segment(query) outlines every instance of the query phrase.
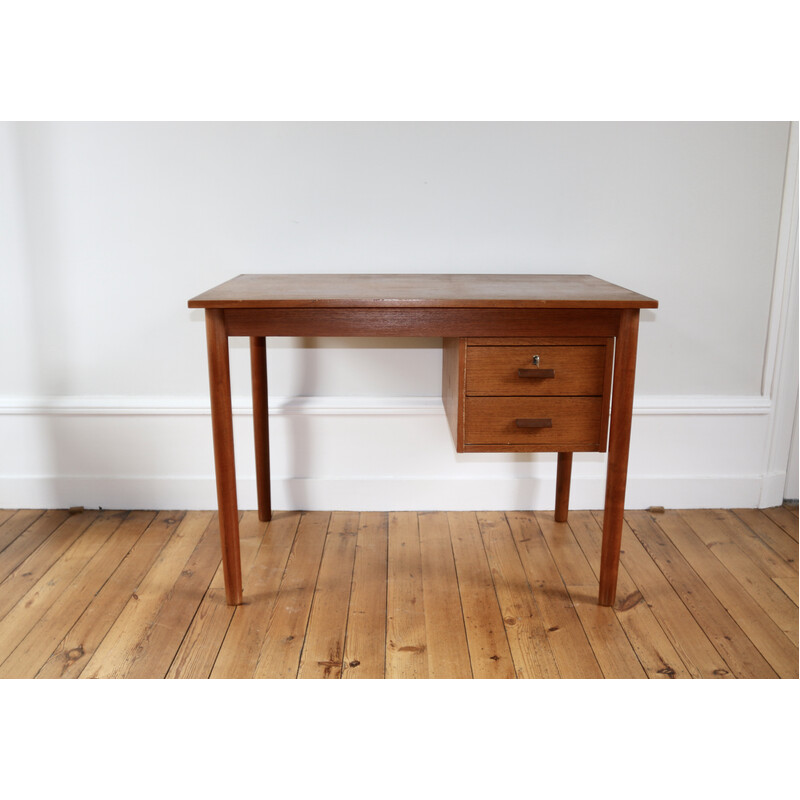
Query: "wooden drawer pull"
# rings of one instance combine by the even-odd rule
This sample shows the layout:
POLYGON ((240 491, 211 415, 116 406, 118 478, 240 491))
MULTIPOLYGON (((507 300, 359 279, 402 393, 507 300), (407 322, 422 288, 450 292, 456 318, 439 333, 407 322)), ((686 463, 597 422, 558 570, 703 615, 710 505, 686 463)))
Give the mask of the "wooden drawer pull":
POLYGON ((517 418, 515 421, 517 427, 522 428, 552 428, 552 420, 549 418, 517 418))
POLYGON ((555 378, 555 373, 554 369, 524 368, 518 369, 518 376, 521 378, 555 378))

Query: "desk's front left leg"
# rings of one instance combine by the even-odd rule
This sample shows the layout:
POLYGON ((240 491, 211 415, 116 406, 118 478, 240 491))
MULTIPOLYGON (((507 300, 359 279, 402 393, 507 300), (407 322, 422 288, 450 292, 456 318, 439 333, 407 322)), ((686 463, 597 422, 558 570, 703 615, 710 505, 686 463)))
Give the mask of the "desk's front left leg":
POLYGON ((612 606, 615 601, 624 511, 633 402, 639 316, 639 309, 625 309, 621 313, 618 335, 616 340, 607 466, 607 475, 599 583, 599 605, 612 606))
POLYGON ((228 341, 223 311, 219 309, 206 309, 206 323, 212 423, 219 519, 222 550, 222 560, 227 602, 231 605, 242 604, 242 583, 239 541, 238 507, 236 489, 228 341))

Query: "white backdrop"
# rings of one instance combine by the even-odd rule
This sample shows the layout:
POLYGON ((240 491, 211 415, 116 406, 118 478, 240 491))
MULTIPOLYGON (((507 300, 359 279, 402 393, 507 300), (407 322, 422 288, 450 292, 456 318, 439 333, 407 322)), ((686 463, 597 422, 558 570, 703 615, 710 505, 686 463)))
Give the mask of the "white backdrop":
MULTIPOLYGON (((202 313, 186 309, 188 298, 241 272, 586 272, 658 299, 661 308, 642 314, 628 506, 769 505, 782 499, 797 391, 796 132, 788 123, 483 123, 47 124, 0 124, 0 332, 0 506, 209 507, 215 504, 202 313)), ((552 507, 553 459, 549 456, 455 455, 439 402, 441 358, 438 340, 268 340, 276 508, 469 508, 552 507)), ((232 352, 241 506, 254 507, 246 342, 235 340, 232 352)), ((604 456, 576 457, 573 505, 601 506, 604 456)))

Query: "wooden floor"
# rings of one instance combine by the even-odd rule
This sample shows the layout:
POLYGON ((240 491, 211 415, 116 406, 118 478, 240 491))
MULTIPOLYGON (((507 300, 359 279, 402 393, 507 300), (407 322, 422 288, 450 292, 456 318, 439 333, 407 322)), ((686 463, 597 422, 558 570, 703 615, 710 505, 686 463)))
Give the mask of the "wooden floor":
POLYGON ((568 524, 553 522, 552 512, 369 512, 278 512, 268 526, 249 511, 240 516, 245 605, 234 609, 225 605, 216 514, 203 512, 0 510, 0 677, 7 678, 536 678, 798 678, 798 508, 786 506, 763 510, 628 511, 615 609, 596 606, 601 514, 571 511, 568 524))

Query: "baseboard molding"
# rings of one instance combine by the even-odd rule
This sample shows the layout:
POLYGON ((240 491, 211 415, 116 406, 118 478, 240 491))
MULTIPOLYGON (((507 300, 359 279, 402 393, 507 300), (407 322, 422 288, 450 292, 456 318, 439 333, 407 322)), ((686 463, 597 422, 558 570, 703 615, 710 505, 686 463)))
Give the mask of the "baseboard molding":
MULTIPOLYGON (((555 486, 555 457, 551 454, 456 454, 439 397, 319 397, 311 398, 271 398, 272 479, 274 506, 281 509, 450 510, 552 509, 555 486)), ((0 398, 0 507, 68 507, 209 509, 215 507, 216 499, 208 406, 203 398, 168 397, 144 398, 72 397, 68 398, 0 398)), ((784 477, 764 471, 765 440, 772 407, 767 397, 639 397, 635 403, 626 506, 630 508, 665 507, 754 507, 780 504, 784 477)), ((233 407, 240 508, 255 508, 256 498, 253 474, 251 410, 247 398, 237 398, 233 407)), ((604 500, 605 455, 580 453, 575 459, 571 498, 572 508, 601 508, 604 500)))
MULTIPOLYGON (((273 506, 277 509, 385 511, 392 510, 552 510, 554 505, 555 476, 542 478, 372 478, 279 478, 272 481, 273 506)), ((206 476, 188 477, 127 477, 83 476, 77 477, 23 476, 18 478, 0 477, 0 507, 19 508, 67 508, 79 503, 87 508, 124 509, 183 509, 206 510, 216 508, 215 479, 206 476)), ((718 477, 632 476, 629 480, 625 506, 631 510, 657 505, 673 508, 709 508, 708 497, 714 497, 713 507, 758 507, 762 489, 760 476, 738 476, 718 477)), ((570 507, 574 509, 600 509, 604 506, 605 477, 574 477, 571 488, 570 507)), ((253 477, 236 481, 240 510, 256 509, 256 486, 253 477)))
POLYGON ((781 505, 784 501, 784 496, 786 485, 786 471, 770 472, 764 475, 761 482, 762 483, 761 492, 758 503, 759 507, 766 508, 781 505))

